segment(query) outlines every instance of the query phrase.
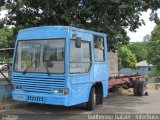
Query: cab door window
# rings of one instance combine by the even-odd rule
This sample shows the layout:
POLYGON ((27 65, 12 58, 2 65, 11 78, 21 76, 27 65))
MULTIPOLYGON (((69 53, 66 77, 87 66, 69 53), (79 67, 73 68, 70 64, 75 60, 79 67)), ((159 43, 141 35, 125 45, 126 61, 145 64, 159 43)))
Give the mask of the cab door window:
POLYGON ((91 64, 91 47, 90 42, 88 42, 82 41, 81 44, 81 48, 76 48, 75 44, 75 40, 71 40, 70 43, 70 73, 74 74, 75 73, 84 73, 89 72, 91 64))
POLYGON ((101 62, 105 61, 105 57, 104 48, 104 41, 103 37, 95 36, 94 37, 94 58, 96 62, 101 62))

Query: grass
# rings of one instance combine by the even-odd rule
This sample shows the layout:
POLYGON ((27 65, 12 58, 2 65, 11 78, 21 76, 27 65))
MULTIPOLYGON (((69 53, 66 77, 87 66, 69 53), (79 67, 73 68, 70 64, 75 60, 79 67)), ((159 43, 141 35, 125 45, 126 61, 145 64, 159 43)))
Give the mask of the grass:
POLYGON ((160 85, 160 83, 158 82, 148 82, 147 84, 159 85, 160 85))

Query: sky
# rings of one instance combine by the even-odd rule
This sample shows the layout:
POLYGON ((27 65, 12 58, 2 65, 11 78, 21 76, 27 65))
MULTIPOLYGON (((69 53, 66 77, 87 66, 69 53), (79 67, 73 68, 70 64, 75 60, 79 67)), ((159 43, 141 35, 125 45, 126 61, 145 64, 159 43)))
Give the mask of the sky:
MULTIPOLYGON (((136 31, 137 32, 131 32, 127 29, 126 28, 127 34, 130 38, 130 42, 139 42, 143 41, 143 37, 148 34, 150 35, 156 25, 155 23, 150 21, 149 19, 151 11, 151 10, 146 11, 148 12, 143 12, 141 18, 145 21, 145 25, 140 26, 136 31)), ((7 11, 2 11, 0 14, 0 19, 4 17, 5 15, 6 13, 7 15, 7 11)), ((160 8, 157 12, 160 17, 160 8)))
MULTIPOLYGON (((148 12, 143 12, 141 18, 145 21, 145 25, 140 26, 136 31, 137 32, 131 32, 128 30, 126 30, 128 35, 130 38, 130 42, 139 42, 143 41, 143 37, 148 34, 150 35, 156 25, 155 23, 150 21, 149 19, 151 11, 151 10, 146 11, 148 12)), ((160 10, 157 11, 157 12, 160 17, 160 10)))
POLYGON ((4 10, 0 12, 0 19, 5 17, 5 14, 7 14, 7 11, 4 10))

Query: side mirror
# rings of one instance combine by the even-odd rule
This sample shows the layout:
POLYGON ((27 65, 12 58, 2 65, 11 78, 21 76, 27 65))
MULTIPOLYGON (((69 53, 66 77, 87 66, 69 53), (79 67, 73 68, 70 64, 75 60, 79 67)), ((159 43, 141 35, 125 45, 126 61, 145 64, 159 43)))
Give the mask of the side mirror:
POLYGON ((79 37, 77 37, 75 43, 76 48, 81 48, 81 38, 79 37))

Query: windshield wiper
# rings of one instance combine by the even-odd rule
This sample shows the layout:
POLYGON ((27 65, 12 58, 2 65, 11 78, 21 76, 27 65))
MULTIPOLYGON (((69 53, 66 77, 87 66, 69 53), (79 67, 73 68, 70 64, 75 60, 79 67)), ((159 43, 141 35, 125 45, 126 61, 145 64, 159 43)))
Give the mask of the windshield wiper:
POLYGON ((46 70, 48 75, 50 75, 49 68, 48 70, 48 65, 45 65, 46 70))
POLYGON ((33 62, 34 64, 36 60, 33 60, 30 65, 26 67, 27 68, 23 71, 23 75, 24 74, 27 72, 28 68, 32 66, 33 64, 33 62))

